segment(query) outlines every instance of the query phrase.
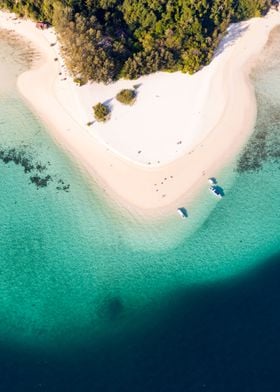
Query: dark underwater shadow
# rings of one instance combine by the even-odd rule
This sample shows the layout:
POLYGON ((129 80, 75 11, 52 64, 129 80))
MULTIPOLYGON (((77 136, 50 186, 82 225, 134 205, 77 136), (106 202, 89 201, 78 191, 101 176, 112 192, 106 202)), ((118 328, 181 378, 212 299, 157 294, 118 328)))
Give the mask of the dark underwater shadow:
MULTIPOLYGON (((278 391, 280 379, 280 262, 279 254, 243 277, 230 280, 224 283, 184 290, 173 294, 165 315, 151 320, 150 328, 144 330, 136 336, 121 336, 112 343, 101 344, 99 348, 94 348, 90 341, 81 350, 69 351, 64 355, 57 346, 58 355, 45 353, 18 351, 14 350, 3 343, 0 352, 0 390, 4 392, 38 391, 59 392, 65 391, 86 392, 90 391, 131 392, 157 391, 164 392, 196 392, 200 391, 223 392, 261 392, 278 391)), ((120 306, 119 302, 113 303, 113 310, 119 312, 120 306)))

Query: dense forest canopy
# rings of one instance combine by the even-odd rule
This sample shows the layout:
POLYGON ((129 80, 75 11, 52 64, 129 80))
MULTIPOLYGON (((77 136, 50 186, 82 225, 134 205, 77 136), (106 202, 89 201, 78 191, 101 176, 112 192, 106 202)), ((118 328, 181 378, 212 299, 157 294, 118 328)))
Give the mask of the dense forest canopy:
POLYGON ((238 21, 261 15, 268 10, 273 0, 0 0, 0 7, 11 10, 20 15, 31 17, 36 20, 43 20, 52 23, 59 35, 67 64, 74 77, 87 81, 92 80, 107 83, 120 77, 133 78, 160 70, 165 71, 180 71, 194 73, 211 60, 213 53, 226 29, 231 21, 238 21))

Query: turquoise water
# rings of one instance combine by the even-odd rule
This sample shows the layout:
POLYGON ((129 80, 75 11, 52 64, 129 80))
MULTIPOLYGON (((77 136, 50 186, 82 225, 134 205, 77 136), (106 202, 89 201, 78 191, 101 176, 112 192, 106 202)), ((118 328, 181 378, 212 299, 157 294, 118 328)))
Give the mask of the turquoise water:
MULTIPOLYGON (((178 293, 200 289, 202 294, 208 287, 215 287, 249 276, 280 250, 279 146, 279 62, 269 63, 268 55, 272 50, 270 44, 254 75, 258 95, 259 109, 258 120, 254 134, 238 158, 218 175, 226 195, 220 202, 209 193, 207 183, 196 202, 190 208, 190 219, 181 222, 176 213, 168 218, 159 217, 157 221, 144 224, 140 217, 130 215, 108 202, 97 184, 92 184, 87 177, 51 139, 45 128, 19 97, 15 87, 15 76, 26 67, 22 56, 17 56, 18 51, 1 41, 1 67, 7 68, 7 82, 0 86, 0 223, 0 343, 16 350, 41 350, 63 356, 63 352, 90 345, 101 348, 103 343, 123 342, 126 337, 144 334, 166 316, 175 303, 178 293)), ((184 304, 184 310, 192 313, 193 305, 191 293, 184 304)), ((106 390, 125 390, 120 382, 118 387, 106 390)))

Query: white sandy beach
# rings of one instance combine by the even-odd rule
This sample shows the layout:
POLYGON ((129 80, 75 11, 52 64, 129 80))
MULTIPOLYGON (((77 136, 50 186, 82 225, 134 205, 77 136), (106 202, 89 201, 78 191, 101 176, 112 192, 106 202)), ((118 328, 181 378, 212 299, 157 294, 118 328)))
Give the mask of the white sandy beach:
POLYGON ((206 183, 207 177, 215 175, 234 155, 246 141, 252 131, 256 115, 256 105, 253 87, 249 77, 249 73, 259 54, 267 41, 270 31, 280 23, 280 12, 272 11, 266 17, 253 19, 230 27, 228 34, 223 40, 212 63, 193 76, 176 73, 159 73, 131 81, 120 81, 108 86, 94 84, 77 87, 68 76, 59 53, 59 46, 53 30, 39 31, 33 22, 16 19, 14 15, 0 12, 0 28, 10 30, 27 40, 41 53, 41 60, 35 62, 31 70, 21 75, 18 80, 18 88, 22 95, 47 125, 54 139, 75 157, 78 163, 85 168, 99 183, 104 191, 129 209, 135 207, 144 214, 153 215, 162 212, 170 212, 182 204, 186 205, 190 201, 201 186, 206 183), (111 120, 105 124, 94 123, 91 127, 86 126, 87 122, 93 121, 92 106, 100 101, 109 101, 113 108, 111 120), (114 98, 118 90, 140 84, 136 104, 131 107, 122 106, 114 98))

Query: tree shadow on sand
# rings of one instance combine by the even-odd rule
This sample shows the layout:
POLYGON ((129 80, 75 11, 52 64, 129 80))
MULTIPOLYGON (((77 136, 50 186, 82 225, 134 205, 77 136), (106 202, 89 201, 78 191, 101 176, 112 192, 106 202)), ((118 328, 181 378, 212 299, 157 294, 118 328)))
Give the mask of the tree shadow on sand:
POLYGON ((239 38, 247 31, 248 27, 243 25, 244 24, 237 23, 230 25, 230 26, 220 43, 214 54, 214 58, 215 58, 222 54, 227 48, 232 47, 239 38))

